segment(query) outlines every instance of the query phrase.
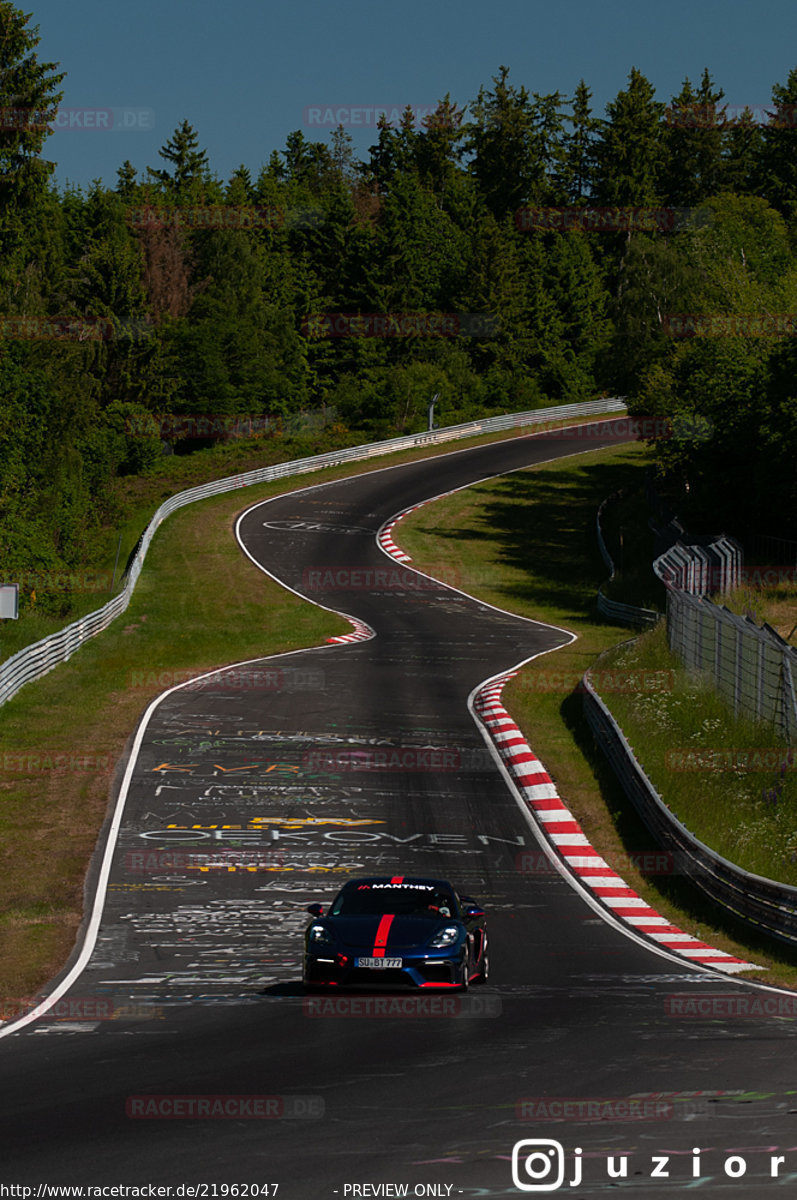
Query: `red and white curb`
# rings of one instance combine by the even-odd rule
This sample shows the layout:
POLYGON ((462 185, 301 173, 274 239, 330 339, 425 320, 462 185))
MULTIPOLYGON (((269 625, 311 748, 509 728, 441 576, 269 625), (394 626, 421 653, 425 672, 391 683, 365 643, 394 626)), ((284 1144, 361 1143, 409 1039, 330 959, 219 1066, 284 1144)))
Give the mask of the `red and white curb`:
POLYGON ((517 672, 511 671, 490 682, 475 695, 474 706, 534 818, 567 867, 616 917, 669 951, 701 964, 729 973, 761 968, 717 949, 682 931, 659 914, 622 879, 591 845, 580 826, 558 794, 556 786, 537 757, 531 750, 519 728, 502 704, 500 698, 503 687, 517 672))
MULTIPOLYGON (((443 496, 435 496, 407 508, 396 515, 378 532, 376 540, 380 548, 389 556, 399 562, 406 563, 413 561, 411 556, 401 549, 396 543, 392 535, 392 531, 405 517, 435 500, 441 499, 443 496)), ((450 496, 451 492, 447 492, 442 494, 450 496)))
MULTIPOLYGON (((593 848, 580 826, 558 794, 556 786, 540 761, 530 748, 518 726, 503 706, 500 697, 506 682, 518 672, 509 671, 492 680, 475 694, 474 707, 536 823, 567 869, 619 920, 668 951, 698 964, 703 964, 726 973, 733 973, 760 967, 713 947, 674 926, 633 890, 593 848)), ((401 519, 431 501, 427 500, 397 514, 377 535, 377 543, 386 554, 400 562, 413 561, 396 544, 391 533, 401 519)))
POLYGON ((393 539, 392 534, 393 529, 400 519, 400 517, 390 522, 377 536, 377 543, 384 552, 397 561, 406 563, 412 561, 410 556, 402 551, 396 544, 393 539))
POLYGON ((336 644, 346 644, 368 640, 375 636, 374 630, 364 622, 358 619, 345 614, 341 614, 349 621, 354 628, 354 632, 346 634, 329 637, 326 639, 327 643, 336 644))

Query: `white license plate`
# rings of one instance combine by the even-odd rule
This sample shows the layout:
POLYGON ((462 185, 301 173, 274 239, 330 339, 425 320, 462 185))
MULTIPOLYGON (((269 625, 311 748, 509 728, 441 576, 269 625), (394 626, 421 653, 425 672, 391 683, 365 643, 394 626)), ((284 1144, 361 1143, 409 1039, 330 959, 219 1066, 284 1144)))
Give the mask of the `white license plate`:
POLYGON ((393 969, 402 967, 402 959, 389 957, 359 957, 355 959, 355 966, 358 967, 374 969, 393 969))

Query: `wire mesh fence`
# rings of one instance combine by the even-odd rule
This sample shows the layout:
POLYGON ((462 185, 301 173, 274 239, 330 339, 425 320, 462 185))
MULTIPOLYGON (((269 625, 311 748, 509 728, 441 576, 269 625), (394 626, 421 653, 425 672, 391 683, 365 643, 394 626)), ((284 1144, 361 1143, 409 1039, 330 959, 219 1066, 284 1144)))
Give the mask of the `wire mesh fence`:
POLYGON ((688 669, 705 672, 712 678, 717 689, 733 707, 734 713, 770 725, 783 740, 791 744, 797 741, 797 653, 770 625, 758 626, 748 617, 736 614, 706 598, 670 589, 667 601, 667 628, 669 645, 688 669))

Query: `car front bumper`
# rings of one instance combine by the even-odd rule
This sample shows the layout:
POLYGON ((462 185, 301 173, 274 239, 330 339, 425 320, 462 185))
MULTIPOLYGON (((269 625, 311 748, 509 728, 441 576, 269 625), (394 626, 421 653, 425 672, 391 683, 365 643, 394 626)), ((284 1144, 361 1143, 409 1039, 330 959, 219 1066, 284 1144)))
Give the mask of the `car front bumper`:
POLYGON ((456 954, 427 952, 416 954, 401 954, 401 967, 375 968, 371 966, 356 966, 357 954, 306 954, 303 979, 307 986, 326 986, 378 988, 448 988, 461 987, 464 957, 460 949, 456 954))

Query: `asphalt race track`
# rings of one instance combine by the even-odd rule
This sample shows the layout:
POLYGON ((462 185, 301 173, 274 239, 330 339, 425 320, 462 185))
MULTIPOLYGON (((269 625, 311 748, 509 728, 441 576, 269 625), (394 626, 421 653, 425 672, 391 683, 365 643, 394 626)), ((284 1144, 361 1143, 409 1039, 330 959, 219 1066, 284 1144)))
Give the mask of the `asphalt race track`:
MULTIPOLYGON (((555 1140, 564 1152, 564 1195, 661 1198, 695 1192, 721 1198, 789 1195, 797 1188, 797 1089, 793 1014, 767 1016, 783 997, 657 952, 613 929, 550 867, 468 708, 468 697, 483 680, 569 640, 569 634, 497 611, 389 561, 374 535, 397 511, 476 480, 618 441, 610 423, 566 434, 526 436, 294 492, 252 507, 239 522, 239 539, 252 560, 298 593, 364 622, 377 636, 248 663, 171 691, 147 713, 133 745, 101 921, 88 963, 51 1008, 1 1040, 2 1184, 164 1185, 209 1184, 199 1195, 274 1195, 290 1200, 399 1195, 502 1197, 556 1190, 556 1146, 524 1148, 513 1184, 512 1146, 522 1139, 555 1140), (304 996, 300 981, 305 905, 329 899, 350 874, 443 876, 486 905, 490 931, 491 979, 467 994, 304 996)), ((106 829, 89 882, 101 885, 106 829)))

